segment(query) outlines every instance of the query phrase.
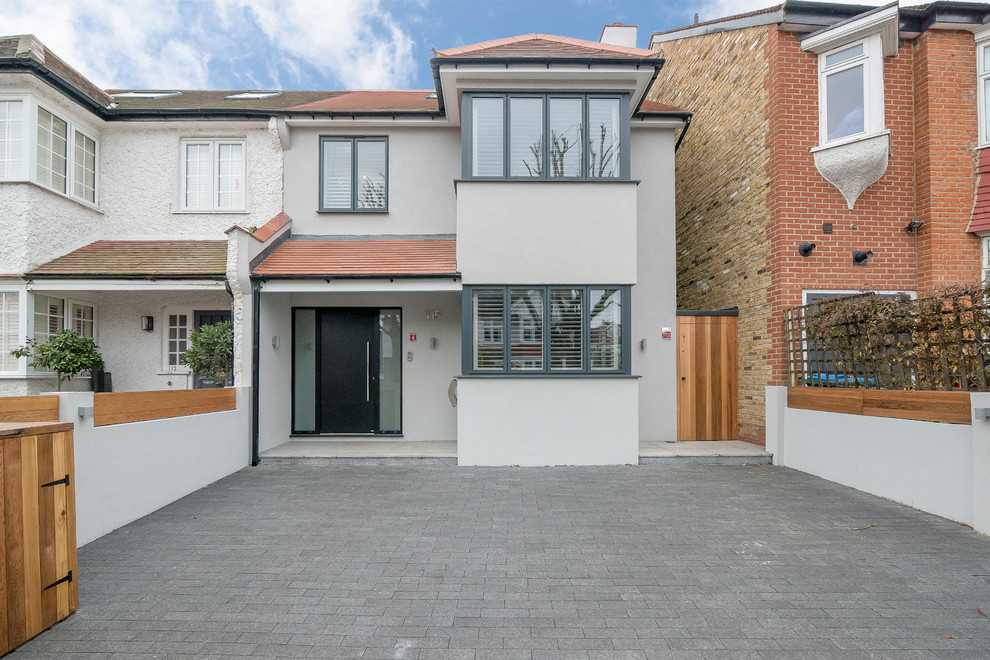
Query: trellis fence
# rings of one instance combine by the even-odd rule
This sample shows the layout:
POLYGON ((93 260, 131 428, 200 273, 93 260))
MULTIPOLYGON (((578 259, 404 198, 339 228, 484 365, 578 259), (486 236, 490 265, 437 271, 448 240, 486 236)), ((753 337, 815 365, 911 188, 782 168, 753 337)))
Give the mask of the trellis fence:
POLYGON ((990 380, 990 287, 949 288, 933 296, 915 300, 870 294, 827 299, 785 310, 786 358, 790 385, 878 389, 987 391, 990 380))

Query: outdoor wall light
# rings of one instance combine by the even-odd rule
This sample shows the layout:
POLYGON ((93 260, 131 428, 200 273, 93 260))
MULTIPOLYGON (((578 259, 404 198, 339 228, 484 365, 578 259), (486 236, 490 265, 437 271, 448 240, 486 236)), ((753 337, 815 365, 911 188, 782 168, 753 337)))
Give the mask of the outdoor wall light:
POLYGON ((141 330, 147 332, 152 332, 154 329, 154 316, 141 316, 141 330))
POLYGON ((871 251, 855 251, 852 253, 853 261, 853 265, 859 266, 863 266, 867 265, 867 260, 873 257, 874 253, 871 251))
POLYGON ((917 229, 924 225, 924 221, 912 220, 907 225, 904 230, 908 233, 913 233, 917 229))
POLYGON ((806 242, 799 245, 799 254, 803 257, 809 257, 817 246, 815 243, 810 243, 806 242))

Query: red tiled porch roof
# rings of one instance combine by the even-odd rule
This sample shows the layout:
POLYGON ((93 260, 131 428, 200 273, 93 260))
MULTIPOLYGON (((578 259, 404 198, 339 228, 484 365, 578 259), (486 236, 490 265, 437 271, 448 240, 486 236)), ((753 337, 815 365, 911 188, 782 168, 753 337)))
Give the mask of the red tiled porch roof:
POLYGON ((27 273, 26 277, 57 278, 61 277, 126 278, 180 277, 185 278, 214 278, 225 275, 227 242, 222 240, 177 240, 173 241, 97 241, 53 260, 27 273))
POLYGON ((254 275, 274 277, 384 277, 399 276, 406 277, 456 276, 456 241, 452 239, 324 240, 289 239, 253 270, 254 275))
POLYGON ((436 57, 477 58, 498 58, 502 57, 543 59, 548 58, 644 58, 659 59, 662 55, 655 51, 545 34, 533 33, 458 47, 435 51, 436 57))

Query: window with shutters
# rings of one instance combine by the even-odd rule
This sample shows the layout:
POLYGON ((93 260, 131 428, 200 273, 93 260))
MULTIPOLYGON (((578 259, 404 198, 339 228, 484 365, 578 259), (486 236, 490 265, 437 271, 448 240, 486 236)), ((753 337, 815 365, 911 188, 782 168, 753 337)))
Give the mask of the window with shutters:
POLYGON ((463 122, 464 178, 530 180, 590 180, 609 179, 628 180, 628 96, 622 95, 506 93, 502 94, 473 93, 465 95, 463 122))
POLYGON ((27 157, 26 150, 24 104, 23 100, 0 100, 0 181, 7 180, 23 180, 27 157))
POLYGON ((19 318, 20 294, 16 291, 0 291, 0 373, 18 373, 18 358, 11 356, 10 352, 21 345, 19 333, 20 316, 19 318))
POLYGON ((325 136, 320 138, 320 212, 388 212, 388 137, 331 137, 325 136))
POLYGON ((182 169, 181 210, 191 212, 237 212, 246 210, 245 154, 246 148, 244 140, 215 139, 211 140, 182 140, 182 169))
POLYGON ((464 370, 474 374, 552 375, 629 374, 629 328, 628 287, 560 286, 481 287, 465 287, 465 305, 464 370))

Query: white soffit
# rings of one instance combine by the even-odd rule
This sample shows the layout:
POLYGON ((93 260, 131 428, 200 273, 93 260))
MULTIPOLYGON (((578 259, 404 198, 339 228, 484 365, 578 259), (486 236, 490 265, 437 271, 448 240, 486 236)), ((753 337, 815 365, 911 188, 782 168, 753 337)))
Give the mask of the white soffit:
POLYGON ((224 291, 227 283, 223 280, 143 279, 38 279, 28 281, 27 286, 28 291, 145 291, 149 292, 162 291, 209 291, 213 290, 224 291))
POLYGON ((319 278, 311 279, 272 279, 263 281, 261 288, 262 293, 331 293, 352 292, 369 293, 392 292, 435 292, 462 291, 461 280, 451 277, 425 279, 405 278, 391 280, 383 279, 332 279, 328 281, 319 278))
POLYGON ((876 34, 880 34, 883 48, 883 55, 887 57, 895 55, 899 44, 899 6, 895 3, 855 18, 842 22, 808 36, 800 42, 803 50, 820 54, 854 41, 876 34))

